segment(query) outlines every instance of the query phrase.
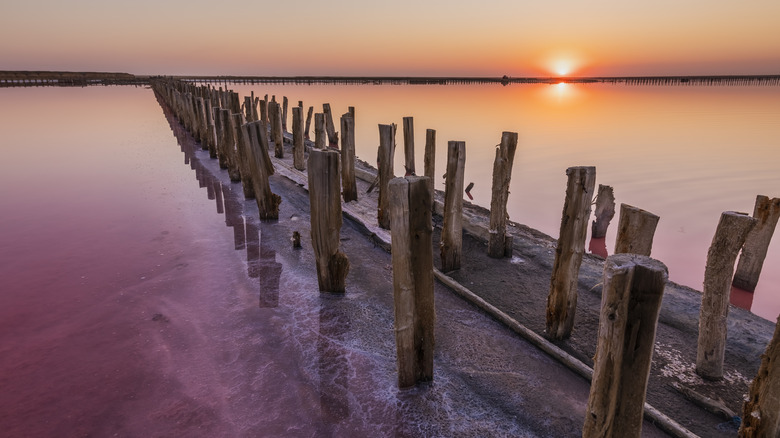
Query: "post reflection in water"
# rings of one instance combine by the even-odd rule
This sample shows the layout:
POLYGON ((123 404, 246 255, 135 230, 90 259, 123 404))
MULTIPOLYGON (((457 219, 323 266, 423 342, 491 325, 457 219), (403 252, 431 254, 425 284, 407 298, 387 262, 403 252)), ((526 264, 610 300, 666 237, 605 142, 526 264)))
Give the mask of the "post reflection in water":
POLYGON ((225 224, 233 229, 234 237, 234 246, 236 250, 243 250, 246 244, 243 213, 243 206, 242 202, 238 197, 237 192, 233 189, 232 184, 222 186, 225 214, 225 224))
POLYGON ((218 214, 223 214, 224 212, 222 185, 221 181, 218 178, 212 177, 212 184, 216 197, 216 205, 218 214))
POLYGON ((259 307, 263 308, 278 307, 279 301, 279 286, 281 274, 283 269, 281 264, 276 262, 276 252, 272 245, 264 244, 263 234, 271 235, 271 224, 260 222, 259 256, 258 269, 258 274, 260 285, 259 307))
POLYGON ((246 241, 247 263, 248 265, 247 270, 250 278, 258 278, 260 274, 260 263, 259 265, 260 251, 259 229, 256 217, 248 216, 245 219, 245 231, 246 241))
POLYGON ((591 238, 588 249, 591 253, 602 257, 606 259, 608 256, 608 251, 606 245, 606 238, 591 238))
POLYGON ((351 322, 349 315, 339 304, 343 297, 334 294, 322 293, 321 298, 319 317, 319 333, 317 348, 319 354, 318 361, 318 368, 320 380, 320 402, 322 415, 327 424, 337 424, 350 416, 349 402, 348 380, 349 372, 349 362, 347 358, 347 350, 344 346, 351 322))
POLYGON ((735 306, 750 311, 752 308, 754 293, 732 286, 730 293, 730 303, 735 306))

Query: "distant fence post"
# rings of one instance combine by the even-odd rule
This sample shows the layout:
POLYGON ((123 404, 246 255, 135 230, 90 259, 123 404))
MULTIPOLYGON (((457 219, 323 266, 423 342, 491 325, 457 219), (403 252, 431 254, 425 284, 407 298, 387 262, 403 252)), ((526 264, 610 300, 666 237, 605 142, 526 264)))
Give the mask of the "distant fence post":
POLYGON ((569 337, 573 328, 578 294, 577 288, 579 272, 585 248, 585 244, 593 194, 595 186, 596 167, 571 167, 567 169, 568 181, 559 237, 557 243, 546 313, 546 331, 548 336, 556 340, 561 340, 569 337))
POLYGON ((705 270, 701 309, 700 308, 696 372, 705 379, 720 380, 723 376, 723 370, 727 333, 727 320, 730 292, 735 262, 740 249, 743 246, 746 236, 758 221, 744 213, 727 211, 722 214, 708 252, 705 270))
POLYGON ((490 210, 490 217, 488 251, 488 255, 494 258, 511 257, 512 251, 512 236, 506 236, 507 204, 514 157, 518 141, 518 134, 513 132, 503 132, 500 146, 496 148, 492 180, 492 192, 490 210))
POLYGON ((345 282, 350 266, 347 256, 339 250, 342 215, 339 176, 339 153, 327 150, 314 150, 310 152, 307 166, 310 204, 311 208, 311 239, 315 255, 319 287, 320 291, 333 292, 345 292, 345 282))
POLYGON ((625 204, 621 204, 620 209, 620 215, 616 240, 615 253, 627 253, 650 256, 654 234, 659 220, 659 217, 647 211, 625 204))
POLYGON ((396 124, 385 125, 379 124, 379 133, 380 141, 378 153, 379 194, 378 197, 378 224, 381 228, 390 229, 390 203, 388 189, 388 185, 390 181, 394 176, 394 164, 395 140, 396 124))
POLYGON ((778 317, 773 337, 761 359, 761 364, 758 372, 750 387, 748 398, 743 406, 742 421, 738 437, 743 438, 776 437, 780 436, 780 317, 778 317))
POLYGON ((445 195, 443 221, 443 226, 441 234, 441 255, 442 271, 447 272, 459 269, 461 265, 462 249, 462 219, 463 191, 465 160, 465 141, 449 141, 445 188, 445 195))
POLYGON ((434 327, 435 320, 431 206, 431 200, 426 177, 409 176, 405 178, 395 178, 389 182, 393 273, 395 329, 397 351, 398 383, 399 389, 413 386, 418 382, 431 381, 433 377, 434 327))
POLYGON ((358 195, 355 173, 355 132, 354 121, 349 113, 345 113, 340 120, 340 126, 342 135, 341 140, 341 149, 342 189, 344 202, 357 201, 358 195))
POLYGON ((615 214, 615 201, 613 188, 611 186, 599 184, 594 214, 595 218, 592 224, 591 237, 597 239, 604 238, 606 235, 608 227, 615 214))
POLYGON ((404 147, 405 169, 405 175, 416 175, 415 167, 414 136, 413 117, 403 117, 403 129, 404 147))
POLYGON ((607 257, 605 264, 597 350, 594 361, 594 370, 582 434, 583 438, 608 437, 640 437, 642 427, 644 404, 654 345, 658 317, 665 285, 668 277, 668 271, 664 264, 648 257, 629 254, 620 254, 607 257))
POLYGON ((323 103, 323 111, 325 120, 325 124, 328 138, 328 146, 332 147, 337 148, 339 143, 338 135, 335 129, 331 108, 329 103, 323 103))
POLYGON ((293 121, 292 125, 293 133, 293 162, 294 168, 301 171, 305 169, 304 160, 305 155, 304 152, 304 144, 303 117, 302 108, 299 106, 292 108, 292 117, 293 121))
POLYGON ((260 219, 278 219, 279 212, 280 196, 271 192, 269 181, 269 177, 273 172, 273 166, 268 155, 267 147, 268 145, 266 128, 264 122, 253 122, 242 125, 244 132, 244 136, 249 139, 249 146, 248 153, 253 186, 260 219))
POLYGON ((747 237, 739 259, 733 283, 735 287, 751 292, 755 291, 770 242, 780 216, 780 198, 769 198, 760 194, 756 200, 753 216, 758 221, 756 225, 747 237))

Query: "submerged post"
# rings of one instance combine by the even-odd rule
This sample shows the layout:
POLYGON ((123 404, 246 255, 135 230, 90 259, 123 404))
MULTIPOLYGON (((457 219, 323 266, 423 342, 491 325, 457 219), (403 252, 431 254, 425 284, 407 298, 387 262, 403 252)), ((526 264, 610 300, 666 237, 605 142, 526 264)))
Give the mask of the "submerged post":
POLYGON ((621 204, 615 249, 615 253, 629 253, 641 255, 650 256, 654 234, 659 220, 659 217, 645 210, 625 204, 621 204))
POLYGON ((415 167, 414 138, 413 117, 403 117, 403 124, 404 147, 405 167, 405 175, 416 175, 415 167))
POLYGON ((512 257, 512 236, 506 236, 507 205, 513 162, 518 140, 518 134, 513 132, 503 132, 500 146, 496 148, 496 152, 493 169, 492 188, 492 195, 491 199, 488 250, 488 255, 493 258, 512 257))
POLYGON ((390 203, 388 189, 389 181, 394 177, 393 163, 395 147, 395 138, 396 124, 386 125, 379 124, 379 133, 380 141, 378 153, 379 194, 378 197, 378 223, 381 228, 390 229, 390 203))
POLYGON ((339 178, 338 170, 339 166, 339 155, 336 151, 322 150, 312 150, 309 155, 308 164, 308 175, 309 195, 311 210, 311 239, 315 255, 319 287, 320 291, 345 293, 345 282, 350 266, 347 256, 339 250, 340 236, 340 231, 342 224, 342 215, 339 178))
POLYGON ((727 321, 730 292, 735 261, 749 231, 755 226, 756 220, 744 213, 727 211, 722 214, 707 256, 700 314, 696 368, 696 372, 705 379, 720 380, 723 376, 723 367, 727 334, 727 321))
POLYGON ((426 129, 426 139, 424 161, 424 175, 429 178, 428 181, 429 190, 431 194, 432 206, 433 211, 435 203, 434 181, 435 175, 435 163, 436 141, 436 131, 433 129, 426 129))
POLYGON ((615 201, 613 187, 606 185, 599 184, 594 215, 596 219, 592 222, 591 237, 597 239, 604 238, 606 235, 608 227, 615 214, 615 201))
POLYGON ((577 288, 579 272, 584 251, 592 198, 595 186, 596 167, 572 167, 567 169, 568 181, 559 237, 557 244, 546 311, 546 331, 548 336, 556 340, 561 340, 569 337, 573 328, 578 294, 577 288))
POLYGON ((607 437, 622 438, 640 437, 642 425, 645 398, 653 351, 658 317, 665 285, 668 278, 668 271, 664 264, 648 257, 629 254, 621 254, 608 257, 605 263, 598 343, 594 360, 593 375, 582 434, 583 438, 607 437))
POLYGON ((433 380, 434 327, 435 318, 432 237, 431 199, 428 191, 427 178, 411 176, 404 178, 395 178, 389 183, 393 272, 395 329, 397 350, 398 382, 399 389, 413 386, 418 382, 433 380))
POLYGON ((340 125, 342 134, 341 143, 341 151, 342 189, 344 202, 356 201, 358 199, 355 172, 355 150, 354 121, 349 112, 341 116, 340 125))
POLYGON ((293 107, 292 112, 293 124, 292 122, 293 136, 293 162, 294 168, 301 171, 305 169, 304 160, 304 132, 302 108, 300 107, 293 107))
POLYGON ((735 287, 751 292, 755 291, 770 242, 780 216, 780 198, 769 198, 760 194, 756 200, 753 216, 758 221, 756 225, 748 235, 744 244, 733 281, 735 287))
POLYGON ((751 384, 748 397, 743 406, 743 412, 741 425, 739 431, 739 438, 779 437, 780 433, 780 317, 778 317, 773 337, 761 359, 761 364, 756 377, 751 384))
POLYGON ((445 196, 440 248, 441 255, 442 271, 447 272, 459 269, 461 265, 462 247, 462 213, 465 158, 465 141, 449 141, 445 187, 445 196))

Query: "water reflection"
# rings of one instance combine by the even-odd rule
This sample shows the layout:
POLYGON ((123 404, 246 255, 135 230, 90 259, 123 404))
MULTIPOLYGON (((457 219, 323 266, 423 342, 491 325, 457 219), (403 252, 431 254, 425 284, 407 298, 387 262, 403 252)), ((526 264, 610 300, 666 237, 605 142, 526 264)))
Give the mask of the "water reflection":
POLYGON ((233 184, 222 186, 225 212, 225 222, 227 226, 233 229, 234 235, 234 246, 236 250, 244 250, 246 243, 243 212, 243 203, 236 193, 233 189, 233 184))
POLYGON ((608 255, 608 251, 606 245, 606 238, 591 238, 588 249, 591 253, 597 255, 606 259, 608 255))
POLYGON ((260 275, 260 265, 259 261, 260 257, 260 239, 259 232, 260 232, 257 221, 254 217, 248 215, 245 219, 245 226, 246 246, 248 270, 249 277, 256 278, 260 275))
POLYGON ((261 222, 260 227, 259 261, 258 266, 260 286, 259 308, 279 307, 279 287, 281 274, 283 269, 281 264, 276 262, 276 252, 273 245, 265 239, 263 239, 263 234, 270 237, 272 230, 272 224, 261 222))
POLYGON ((735 306, 746 310, 751 311, 753 303, 754 293, 732 286, 730 293, 730 303, 735 306))
POLYGON ((320 405, 323 418, 332 419, 334 424, 349 418, 350 414, 349 403, 349 362, 347 356, 348 350, 344 347, 351 323, 349 315, 338 304, 344 297, 322 293, 319 317, 320 330, 317 344, 318 358, 318 369, 320 380, 320 405))

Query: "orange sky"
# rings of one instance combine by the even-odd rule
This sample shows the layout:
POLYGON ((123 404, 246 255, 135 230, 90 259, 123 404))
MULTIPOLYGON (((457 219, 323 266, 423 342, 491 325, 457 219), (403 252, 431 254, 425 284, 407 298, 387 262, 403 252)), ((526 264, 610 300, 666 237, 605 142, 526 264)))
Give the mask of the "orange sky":
POLYGON ((108 0, 4 0, 0 17, 0 70, 76 70, 121 71, 139 74, 371 75, 444 75, 533 76, 558 74, 557 69, 564 68, 574 75, 701 74, 780 74, 780 0, 712 0, 639 2, 594 0, 588 2, 559 0, 526 2, 503 0, 462 1, 458 0, 398 0, 381 4, 363 0, 294 1, 225 0, 220 2, 182 1, 137 0, 133 2, 108 0))

